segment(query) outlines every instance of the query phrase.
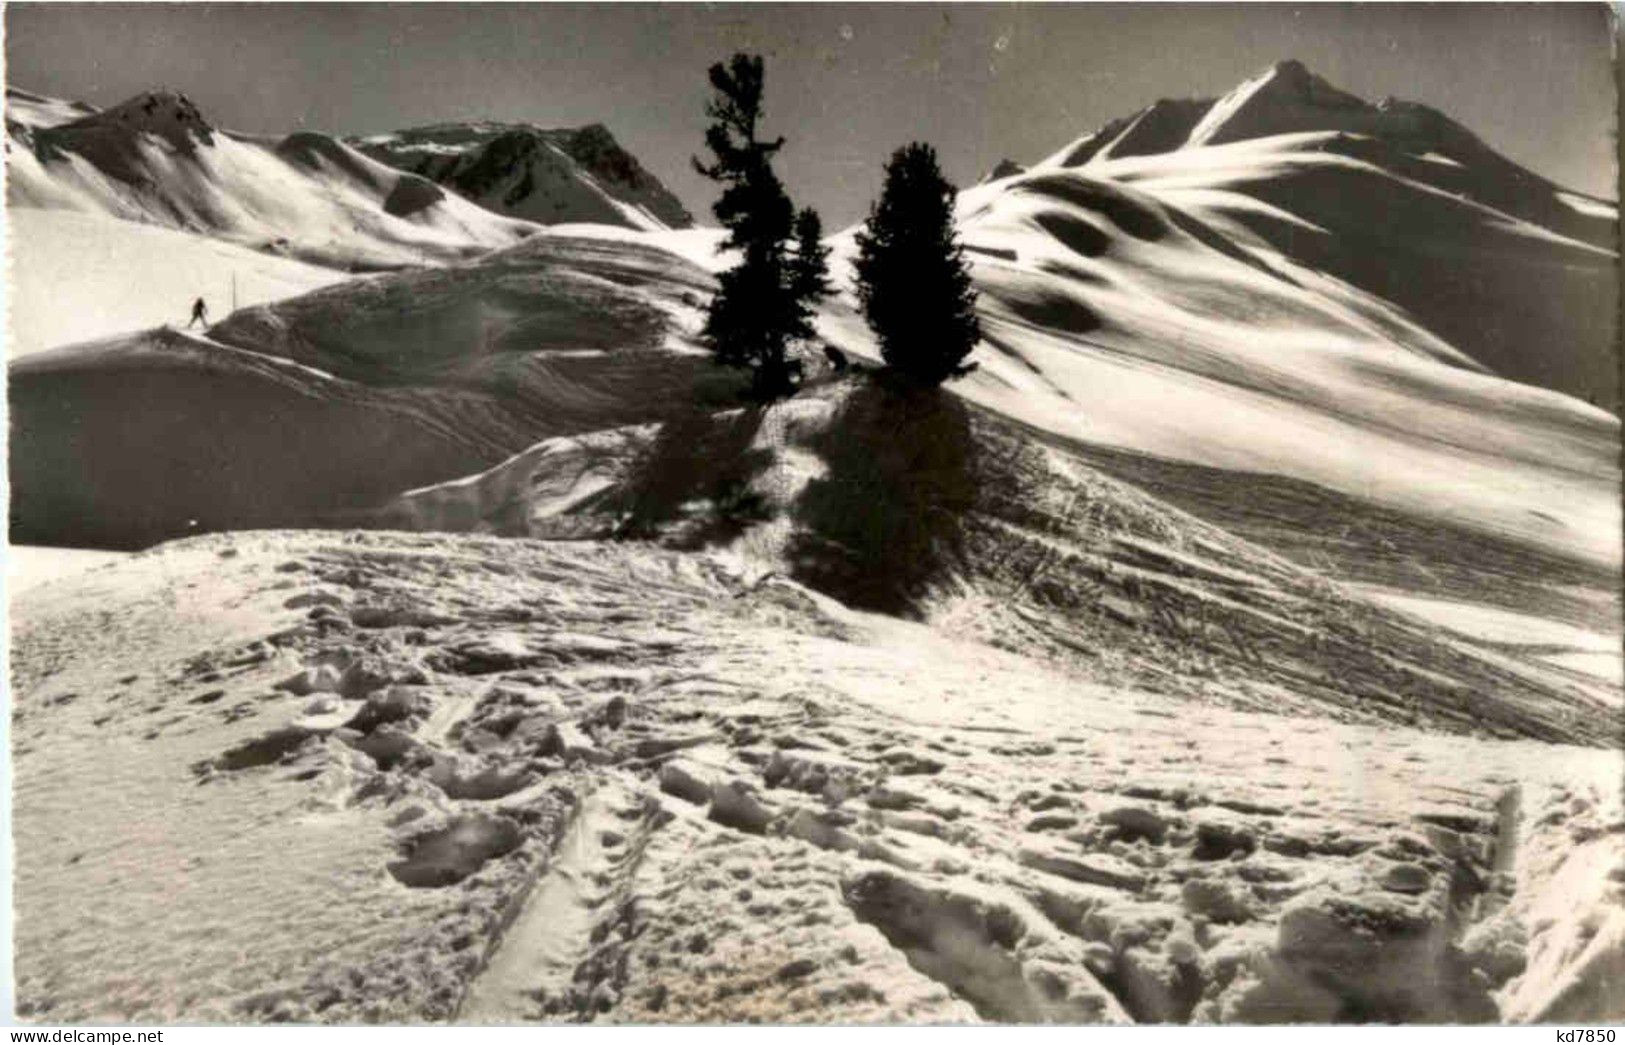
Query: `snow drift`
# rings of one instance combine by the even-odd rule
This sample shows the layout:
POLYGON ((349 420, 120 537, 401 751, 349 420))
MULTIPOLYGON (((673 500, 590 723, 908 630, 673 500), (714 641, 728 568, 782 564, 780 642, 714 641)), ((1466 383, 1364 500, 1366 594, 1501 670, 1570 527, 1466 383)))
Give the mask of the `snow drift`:
MULTIPOLYGON (((1582 400, 1615 401, 1616 254, 1612 204, 1585 202, 1506 162, 1448 119, 1404 102, 1367 106, 1285 63, 1218 103, 1162 103, 1022 171, 970 188, 958 200, 962 236, 979 290, 985 338, 977 374, 956 386, 965 396, 1056 436, 1199 466, 1279 476, 1421 518, 1448 521, 1610 566, 1619 562, 1618 418, 1582 400)), ((851 354, 875 356, 849 297, 826 310, 820 331, 851 354)), ((839 263, 851 260, 848 232, 834 239, 839 263)))
POLYGON ((481 470, 544 437, 659 418, 675 403, 723 397, 737 379, 713 368, 692 342, 711 277, 659 250, 546 236, 467 265, 368 277, 298 298, 242 310, 198 336, 166 329, 38 353, 10 366, 12 539, 17 542, 130 548, 201 529, 330 524, 407 488, 481 470))
MULTIPOLYGON (((37 1021, 1174 1022, 1573 1022, 1622 1017, 1620 734, 1619 419, 1561 390, 1590 373, 1580 344, 1539 354, 1510 335, 1448 326, 1458 307, 1539 336, 1586 339, 1611 322, 1585 290, 1616 263, 1604 205, 1517 175, 1447 122, 1398 102, 1370 106, 1287 64, 1216 102, 1163 103, 1027 170, 1005 164, 959 200, 986 333, 975 373, 948 392, 907 395, 866 367, 831 375, 813 345, 801 395, 767 409, 738 406, 739 379, 711 365, 696 340, 718 258, 712 231, 620 225, 563 224, 472 260, 366 277, 242 310, 200 336, 162 329, 37 353, 11 363, 13 539, 134 548, 194 530, 328 526, 343 533, 221 533, 157 547, 25 592, 12 606, 18 1014, 37 1021)), ((109 169, 165 174, 128 199, 194 201, 192 175, 249 146, 375 215, 364 240, 474 204, 429 177, 412 180, 330 138, 241 143, 177 103, 80 133, 84 150, 39 162, 34 139, 97 114, 18 95, 16 137, 59 187, 97 155, 109 169)), ((816 318, 824 339, 872 362, 873 341, 846 296, 816 318)), ((440 172, 453 179, 488 162, 473 148, 440 172)))

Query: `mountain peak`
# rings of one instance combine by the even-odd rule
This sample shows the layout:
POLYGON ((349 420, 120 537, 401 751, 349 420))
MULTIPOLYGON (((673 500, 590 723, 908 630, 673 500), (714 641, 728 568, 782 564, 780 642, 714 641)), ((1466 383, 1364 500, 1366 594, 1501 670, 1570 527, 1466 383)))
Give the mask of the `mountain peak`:
POLYGON ((1312 74, 1304 63, 1296 59, 1286 59, 1275 63, 1272 67, 1271 72, 1276 81, 1290 84, 1307 86, 1314 78, 1312 74))
POLYGON ((1306 65, 1295 59, 1287 59, 1275 64, 1267 75, 1267 90, 1279 97, 1288 97, 1318 107, 1340 109, 1369 107, 1363 100, 1338 88, 1325 79, 1311 72, 1306 65))
POLYGON ((983 184, 1026 173, 1026 167, 1008 158, 1002 158, 977 184, 983 184))
POLYGON ((1243 83, 1213 103, 1188 136, 1188 145, 1215 145, 1247 139, 1301 131, 1345 129, 1351 115, 1359 120, 1377 112, 1374 107, 1359 97, 1343 91, 1312 72, 1300 61, 1289 59, 1277 63, 1264 73, 1243 83))
POLYGON ((66 133, 121 131, 136 134, 150 134, 165 140, 178 149, 189 151, 199 142, 212 145, 214 128, 203 116, 200 110, 185 94, 165 88, 141 93, 117 105, 62 125, 55 130, 66 133))

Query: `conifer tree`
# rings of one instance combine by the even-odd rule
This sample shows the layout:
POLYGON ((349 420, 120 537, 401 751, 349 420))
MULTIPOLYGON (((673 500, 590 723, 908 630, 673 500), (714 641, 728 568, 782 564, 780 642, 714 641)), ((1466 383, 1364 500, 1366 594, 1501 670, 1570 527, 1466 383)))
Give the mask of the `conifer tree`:
POLYGON ((773 399, 793 391, 785 353, 786 343, 801 325, 787 250, 792 231, 794 208, 770 162, 785 139, 761 140, 757 136, 762 109, 763 67, 762 57, 736 53, 727 64, 715 63, 709 70, 709 81, 715 92, 705 110, 712 121, 704 134, 713 162, 692 161, 698 173, 725 186, 712 211, 729 233, 720 249, 740 251, 740 263, 719 276, 719 288, 711 304, 703 334, 720 362, 753 369, 753 389, 758 398, 773 399))
POLYGON ((963 363, 982 334, 974 309, 976 296, 954 225, 953 208, 957 189, 942 176, 933 147, 915 142, 895 152, 886 165, 884 188, 857 237, 856 289, 866 320, 878 339, 887 366, 917 384, 932 386, 969 372, 974 367, 963 363))

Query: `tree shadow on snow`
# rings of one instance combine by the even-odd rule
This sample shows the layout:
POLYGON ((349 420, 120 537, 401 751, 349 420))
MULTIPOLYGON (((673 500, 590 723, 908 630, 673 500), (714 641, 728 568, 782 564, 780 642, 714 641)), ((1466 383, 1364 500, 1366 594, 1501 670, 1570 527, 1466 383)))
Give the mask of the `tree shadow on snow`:
POLYGON ((730 540, 771 516, 771 510, 753 488, 753 481, 772 464, 772 451, 754 445, 765 415, 765 407, 752 405, 731 413, 714 414, 701 410, 686 411, 666 420, 615 504, 609 506, 620 518, 617 537, 658 541, 688 551, 730 540))
POLYGON ((794 508, 798 526, 788 556, 795 578, 854 607, 904 616, 915 616, 920 599, 954 570, 962 551, 962 519, 976 501, 975 452, 965 405, 940 389, 910 389, 878 377, 852 391, 834 422, 811 445, 827 467, 827 475, 809 482, 794 508))

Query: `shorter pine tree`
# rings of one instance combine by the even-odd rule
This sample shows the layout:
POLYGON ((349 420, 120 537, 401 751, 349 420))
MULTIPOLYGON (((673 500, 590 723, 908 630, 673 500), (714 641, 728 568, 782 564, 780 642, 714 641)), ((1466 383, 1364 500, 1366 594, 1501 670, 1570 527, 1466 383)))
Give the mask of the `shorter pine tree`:
POLYGON ((942 176, 933 147, 917 142, 896 151, 885 166, 884 188, 857 237, 856 290, 867 322, 879 341, 881 353, 889 368, 919 385, 934 386, 969 372, 974 367, 963 362, 982 335, 974 308, 976 297, 961 246, 956 239, 953 212, 957 189, 942 176))

